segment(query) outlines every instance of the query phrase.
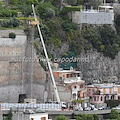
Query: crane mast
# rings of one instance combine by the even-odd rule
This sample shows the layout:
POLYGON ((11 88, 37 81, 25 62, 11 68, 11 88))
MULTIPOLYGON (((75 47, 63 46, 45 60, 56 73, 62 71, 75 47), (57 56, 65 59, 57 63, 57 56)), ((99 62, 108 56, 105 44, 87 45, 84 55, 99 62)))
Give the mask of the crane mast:
MULTIPOLYGON (((44 51, 47 62, 50 73, 53 84, 55 93, 57 100, 58 103, 60 103, 60 100, 58 92, 55 81, 52 70, 50 64, 50 63, 46 49, 44 41, 42 35, 39 24, 37 24, 37 26, 39 33, 42 44, 44 51)), ((36 13, 35 12, 34 5, 32 4, 33 13, 34 15, 35 21, 37 21, 36 13)))

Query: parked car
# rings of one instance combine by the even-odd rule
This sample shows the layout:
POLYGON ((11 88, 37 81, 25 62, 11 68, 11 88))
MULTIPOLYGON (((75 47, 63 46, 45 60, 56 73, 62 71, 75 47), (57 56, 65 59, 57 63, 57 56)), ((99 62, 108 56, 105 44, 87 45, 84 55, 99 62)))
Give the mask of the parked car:
POLYGON ((37 108, 36 111, 36 113, 45 113, 45 111, 39 108, 37 108))
POLYGON ((83 111, 83 108, 81 107, 77 107, 76 106, 75 111, 83 111))
POLYGON ((25 114, 34 114, 34 111, 30 109, 26 109, 22 112, 25 114))
POLYGON ((89 111, 92 110, 91 107, 85 107, 84 109, 85 111, 89 111))
POLYGON ((94 111, 99 110, 97 108, 93 108, 93 110, 96 110, 94 111))
POLYGON ((111 108, 108 107, 104 107, 103 110, 109 110, 111 108))
POLYGON ((103 110, 104 107, 102 106, 103 107, 99 107, 98 110, 103 110))

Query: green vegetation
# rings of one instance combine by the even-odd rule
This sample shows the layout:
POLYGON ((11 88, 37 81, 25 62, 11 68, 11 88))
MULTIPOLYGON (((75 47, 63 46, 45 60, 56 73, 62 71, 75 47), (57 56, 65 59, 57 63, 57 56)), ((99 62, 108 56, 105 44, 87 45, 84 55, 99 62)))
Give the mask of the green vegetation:
MULTIPOLYGON (((99 120, 99 116, 95 114, 92 115, 88 114, 78 114, 80 115, 76 115, 73 117, 77 120, 99 120)), ((114 110, 112 109, 110 114, 104 115, 102 120, 120 120, 119 112, 116 110, 114 110)))
POLYGON ((20 22, 17 18, 14 17, 8 20, 3 20, 5 21, 1 22, 1 26, 4 27, 8 28, 12 27, 16 27, 19 26, 20 22))
POLYGON ((60 115, 55 119, 58 120, 67 120, 67 119, 64 115, 60 115))
POLYGON ((108 107, 112 108, 118 106, 120 104, 120 100, 106 100, 105 103, 107 103, 108 107))
POLYGON ((82 103, 84 101, 82 100, 76 100, 75 99, 74 104, 78 103, 82 103))
POLYGON ((120 120, 119 112, 117 110, 113 109, 112 109, 110 114, 108 114, 103 117, 104 119, 105 120, 120 120))
POLYGON ((12 115, 13 117, 12 110, 11 108, 8 114, 9 115, 3 115, 3 120, 12 120, 12 115))
MULTIPOLYGON (((104 56, 110 57, 113 60, 120 50, 120 36, 119 38, 120 32, 120 15, 117 16, 115 20, 117 35, 110 25, 104 25, 93 27, 85 27, 83 26, 81 34, 78 30, 78 28, 76 24, 71 21, 68 16, 68 12, 73 11, 80 11, 81 9, 81 5, 85 4, 88 8, 91 4, 95 8, 100 4, 101 0, 90 0, 67 0, 68 4, 73 5, 70 7, 65 7, 61 10, 60 11, 61 5, 61 4, 60 0, 44 0, 44 2, 41 0, 9 0, 9 4, 5 4, 2 2, 0 2, 0 18, 2 18, 2 20, 0 20, 0 28, 3 27, 4 29, 7 28, 20 28, 26 27, 28 26, 27 21, 30 20, 35 20, 32 18, 27 17, 31 15, 32 15, 32 9, 31 4, 34 4, 35 6, 36 13, 40 22, 40 24, 45 42, 46 46, 52 45, 50 46, 56 49, 57 47, 61 48, 62 44, 66 42, 69 46, 69 50, 68 52, 74 51, 75 55, 76 56, 80 54, 81 52, 85 52, 90 49, 94 48, 98 50, 98 52, 102 52, 104 56), (17 17, 18 13, 16 12, 22 12, 22 17, 17 17)), ((38 31, 36 27, 35 36, 35 37, 39 37, 38 31)), ((35 46, 38 50, 38 45, 37 47, 35 42, 35 46)), ((36 52, 39 54, 40 50, 36 52)))
POLYGON ((64 7, 64 9, 66 12, 75 11, 81 11, 82 6, 72 6, 70 7, 64 7))
POLYGON ((115 22, 115 26, 118 34, 120 35, 120 14, 116 17, 115 22))
POLYGON ((85 30, 84 31, 83 35, 85 39, 87 39, 93 46, 95 48, 100 52, 103 52, 104 56, 107 56, 113 59, 115 58, 115 57, 118 53, 120 46, 120 38, 115 32, 109 25, 102 25, 104 26, 93 28, 94 27, 90 28, 89 28, 85 30))
POLYGON ((76 116, 73 117, 77 120, 99 120, 99 119, 98 115, 94 114, 93 115, 85 114, 80 114, 76 116))
POLYGON ((16 34, 12 32, 10 33, 9 34, 9 38, 15 39, 16 35, 16 34))

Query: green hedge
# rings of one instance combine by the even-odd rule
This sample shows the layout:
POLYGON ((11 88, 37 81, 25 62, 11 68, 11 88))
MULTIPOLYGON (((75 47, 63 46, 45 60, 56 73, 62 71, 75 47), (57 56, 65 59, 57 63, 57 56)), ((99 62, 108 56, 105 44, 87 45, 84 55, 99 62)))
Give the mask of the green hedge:
POLYGON ((81 11, 82 6, 73 6, 69 7, 68 6, 64 7, 64 8, 66 12, 75 11, 81 11))

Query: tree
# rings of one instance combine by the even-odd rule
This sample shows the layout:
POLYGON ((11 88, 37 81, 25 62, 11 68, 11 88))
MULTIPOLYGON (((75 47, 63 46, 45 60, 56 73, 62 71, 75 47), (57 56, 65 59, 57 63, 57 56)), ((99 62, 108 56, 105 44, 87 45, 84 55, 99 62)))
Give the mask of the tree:
POLYGON ((99 118, 97 114, 93 114, 94 120, 99 120, 99 118))
POLYGON ((77 120, 84 120, 79 116, 75 116, 73 117, 77 120))
POLYGON ((67 0, 68 4, 73 5, 75 5, 77 2, 77 0, 67 0))
POLYGON ((18 0, 10 0, 10 4, 17 4, 18 2, 18 0))
POLYGON ((67 118, 63 115, 61 115, 57 117, 56 120, 67 120, 67 118))
POLYGON ((45 9, 47 17, 49 17, 50 18, 55 16, 55 11, 51 8, 46 8, 46 11, 45 9))
POLYGON ((112 119, 119 119, 119 112, 117 110, 113 109, 112 108, 110 115, 109 113, 109 118, 112 119))
POLYGON ((93 115, 89 115, 88 113, 87 118, 87 120, 94 120, 94 119, 93 115))
POLYGON ((12 27, 10 23, 10 20, 4 20, 1 25, 2 27, 6 27, 7 28, 12 27))
POLYGON ((115 22, 118 27, 119 25, 120 27, 120 14, 116 17, 115 22))
POLYGON ((98 47, 102 44, 101 41, 101 37, 97 30, 92 28, 90 28, 86 30, 85 31, 83 34, 84 38, 88 40, 88 41, 92 43, 93 47, 98 48, 100 48, 98 47))
POLYGON ((82 5, 84 2, 84 0, 77 0, 77 5, 82 5))
POLYGON ((20 8, 22 11, 24 15, 24 16, 29 17, 27 16, 31 15, 32 11, 31 5, 23 4, 25 5, 20 6, 20 8))
POLYGON ((12 110, 11 108, 8 114, 8 120, 12 120, 12 115, 13 117, 12 110))
POLYGON ((87 8, 91 7, 92 5, 95 9, 96 8, 101 4, 101 0, 84 0, 86 3, 85 4, 87 8))
POLYGON ((19 26, 20 22, 16 17, 13 17, 10 21, 10 22, 13 27, 15 27, 19 26))
POLYGON ((67 32, 68 32, 72 29, 76 30, 77 28, 76 24, 74 24, 71 20, 67 19, 66 21, 65 19, 61 25, 63 30, 67 32))
MULTIPOLYGON (((50 3, 52 2, 46 2, 39 4, 37 7, 37 12, 36 13, 41 17, 39 18, 44 18, 44 20, 47 16, 46 11, 46 9, 51 8, 52 12, 53 12, 53 9, 56 13, 54 14, 57 14, 58 10, 50 3)), ((50 10, 50 12, 51 12, 51 11, 50 10)), ((53 14, 54 13, 52 13, 52 14, 53 14)))

